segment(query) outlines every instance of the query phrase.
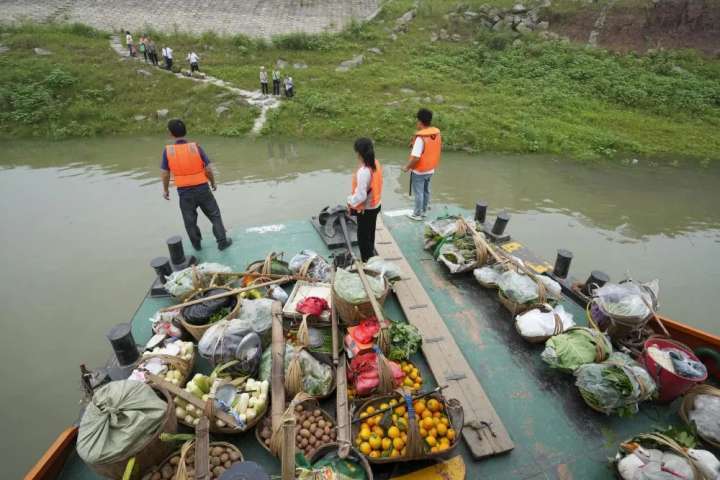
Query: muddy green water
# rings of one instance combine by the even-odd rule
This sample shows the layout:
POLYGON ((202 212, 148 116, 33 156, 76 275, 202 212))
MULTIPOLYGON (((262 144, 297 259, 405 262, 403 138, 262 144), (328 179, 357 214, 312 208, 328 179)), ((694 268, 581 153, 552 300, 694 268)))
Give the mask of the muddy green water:
MULTIPOLYGON (((78 364, 101 364, 110 352, 104 334, 112 324, 128 319, 153 278, 147 261, 164 252, 164 239, 183 230, 175 193, 170 202, 163 200, 157 174, 164 137, 99 139, 56 143, 36 142, 0 143, 0 235, 2 250, 2 278, 0 285, 2 344, 0 359, 3 434, 0 443, 3 478, 18 478, 41 454, 60 431, 75 419, 79 395, 78 364)), ((488 201, 493 214, 503 208, 512 214, 509 232, 551 262, 558 248, 569 248, 575 255, 572 272, 580 276, 597 267, 619 280, 628 273, 637 279, 661 279, 661 312, 671 317, 720 334, 720 325, 713 307, 720 280, 720 169, 716 167, 660 167, 643 160, 636 165, 584 165, 554 158, 447 153, 433 183, 435 201, 471 208, 479 198, 488 201)), ((307 218, 325 205, 342 202, 349 187, 350 173, 355 164, 351 143, 327 144, 206 138, 201 141, 214 163, 220 185, 216 194, 228 229, 307 218)), ((385 210, 410 207, 406 177, 400 170, 406 151, 381 147, 377 152, 386 165, 384 203, 385 210)), ((203 217, 201 227, 206 232, 210 226, 203 217)))

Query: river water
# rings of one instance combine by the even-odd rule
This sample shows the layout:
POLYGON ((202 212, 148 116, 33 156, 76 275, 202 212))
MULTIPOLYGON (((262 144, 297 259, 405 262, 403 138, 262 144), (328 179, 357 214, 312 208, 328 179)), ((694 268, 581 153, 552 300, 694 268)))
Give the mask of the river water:
MULTIPOLYGON (((78 364, 98 365, 106 359, 109 347, 103 336, 111 325, 128 319, 146 291, 153 274, 147 264, 152 257, 165 254, 164 239, 183 230, 175 193, 169 203, 162 199, 158 171, 164 137, 98 139, 52 143, 37 141, 3 143, 0 159, 0 230, 3 278, 0 289, 2 347, 0 358, 3 437, 0 442, 4 466, 11 469, 3 478, 17 478, 37 459, 58 433, 75 419, 79 395, 78 364)), ((616 281, 628 273, 639 280, 661 279, 661 313, 720 335, 713 307, 720 280, 720 167, 660 167, 648 161, 625 165, 587 165, 550 157, 447 153, 433 183, 435 201, 471 208, 480 199, 488 201, 492 214, 504 209, 512 215, 509 232, 551 263, 558 248, 568 248, 576 254, 571 272, 584 277, 590 269, 603 269, 616 281)), ((355 164, 351 142, 339 144, 206 138, 201 141, 216 167, 219 184, 217 195, 227 227, 231 229, 309 217, 323 206, 342 202, 349 187, 350 173, 355 164)), ((409 208, 408 177, 400 172, 407 151, 380 147, 377 154, 385 165, 384 209, 409 208)), ((210 230, 204 217, 200 228, 210 230)))

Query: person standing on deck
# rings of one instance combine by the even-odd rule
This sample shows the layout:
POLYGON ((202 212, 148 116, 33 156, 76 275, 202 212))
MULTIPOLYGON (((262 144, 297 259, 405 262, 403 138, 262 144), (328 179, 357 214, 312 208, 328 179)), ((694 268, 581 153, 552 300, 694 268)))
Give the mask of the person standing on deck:
POLYGON ((133 38, 129 31, 126 31, 126 44, 128 48, 129 52, 129 56, 135 57, 133 56, 135 56, 133 48, 133 38))
POLYGON ((159 65, 158 64, 158 60, 155 41, 151 39, 148 39, 147 49, 148 55, 152 64, 155 66, 159 65))
POLYGON ((197 71, 199 72, 199 56, 193 51, 188 54, 187 60, 189 60, 191 73, 197 71))
POLYGON ((260 66, 260 72, 259 77, 261 85, 261 90, 263 95, 267 95, 269 93, 268 86, 268 76, 264 66, 260 66))
POLYGON ((368 138, 358 138, 354 144, 354 150, 357 155, 358 167, 352 178, 352 193, 347 200, 348 211, 357 216, 357 237, 362 261, 367 262, 374 254, 375 234, 377 217, 381 209, 381 199, 383 183, 383 174, 381 165, 376 159, 372 141, 368 138))
POLYGON ((169 184, 171 173, 174 178, 178 193, 180 207, 186 231, 195 250, 200 250, 202 236, 197 224, 197 212, 198 206, 212 224, 213 233, 216 239, 219 250, 223 250, 232 244, 232 239, 227 237, 225 228, 223 224, 219 207, 210 189, 215 191, 217 187, 212 169, 208 157, 197 143, 185 141, 186 127, 183 121, 179 119, 173 119, 168 122, 168 130, 174 140, 173 144, 166 146, 162 156, 161 173, 163 188, 163 198, 169 201, 169 184))
POLYGON ((275 68, 274 68, 272 72, 273 90, 273 95, 278 96, 280 95, 280 87, 281 73, 277 67, 275 68))
POLYGON ((172 70, 173 60, 173 50, 169 47, 165 47, 166 62, 167 68, 168 70, 172 70))
POLYGON ((411 179, 410 178, 411 191, 414 195, 414 211, 407 217, 418 221, 423 219, 426 215, 430 198, 430 185, 431 179, 440 161, 442 148, 442 140, 440 130, 435 127, 431 126, 433 114, 430 110, 423 108, 417 112, 416 132, 411 145, 412 149, 408 163, 402 170, 406 172, 410 171, 411 179))

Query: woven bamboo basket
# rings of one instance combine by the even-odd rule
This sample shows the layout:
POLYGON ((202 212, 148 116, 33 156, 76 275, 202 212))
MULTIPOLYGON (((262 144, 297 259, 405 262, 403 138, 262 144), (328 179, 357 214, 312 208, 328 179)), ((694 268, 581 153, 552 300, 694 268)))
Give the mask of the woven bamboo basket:
MULTIPOLYGON (((693 423, 689 417, 690 413, 694 408, 694 404, 695 400, 698 395, 711 395, 716 397, 720 397, 720 389, 707 384, 698 384, 685 393, 685 395, 679 408, 679 415, 683 421, 689 426, 693 423)), ((704 443, 713 447, 716 449, 720 449, 720 442, 708 438, 702 435, 698 431, 698 435, 702 439, 704 443)))
MULTIPOLYGON (((194 325, 187 322, 184 318, 181 311, 178 317, 182 326, 198 343, 206 330, 210 328, 213 324, 198 325, 194 325)), ((235 296, 236 303, 234 307, 222 320, 236 318, 241 308, 241 300, 239 297, 235 296)), ((211 289, 204 289, 188 298, 188 301, 198 298, 211 289)), ((213 289, 223 289, 229 291, 230 289, 226 287, 213 287, 213 289)))
MULTIPOLYGON (((337 424, 335 420, 330 414, 320 407, 318 401, 314 398, 310 397, 302 393, 297 395, 288 405, 286 410, 282 416, 286 417, 294 414, 296 405, 301 405, 305 408, 311 408, 314 410, 320 410, 322 417, 327 421, 331 422, 331 428, 336 434, 337 424)), ((255 429, 255 436, 257 441, 263 448, 275 456, 279 456, 271 449, 272 441, 269 446, 263 439, 261 435, 261 428, 269 427, 272 431, 271 420, 268 416, 255 429)), ((315 455, 318 449, 327 444, 317 444, 309 456, 315 455)), ((297 435, 302 426, 296 424, 295 431, 295 435, 297 435)), ((296 452, 301 448, 296 445, 296 452)))
MULTIPOLYGON (((553 333, 549 335, 537 336, 529 336, 523 335, 518 325, 517 315, 514 323, 516 330, 521 337, 528 342, 534 344, 547 342, 546 341, 550 338, 563 332, 564 330, 564 326, 561 319, 557 313, 553 313, 555 325, 553 333)), ((527 312, 533 309, 538 309, 546 313, 554 311, 549 304, 539 304, 525 311, 527 312)))
MULTIPOLYGON (((265 408, 262 412, 258 412, 254 419, 246 424, 245 428, 242 429, 238 428, 234 425, 228 425, 224 427, 218 427, 216 422, 217 418, 214 414, 216 406, 213 401, 208 400, 209 406, 206 406, 205 413, 209 420, 209 429, 211 433, 232 435, 244 433, 255 427, 265 415, 268 410, 269 402, 267 402, 265 408)), ((189 423, 182 419, 178 419, 178 423, 194 429, 195 425, 189 423)))
POLYGON ((265 275, 269 275, 273 274, 272 267, 274 262, 280 264, 285 271, 281 273, 284 274, 291 275, 288 263, 282 260, 283 253, 270 252, 264 260, 254 262, 248 265, 245 271, 251 273, 265 275))
POLYGON ((192 373, 193 368, 196 356, 196 352, 193 347, 193 353, 190 359, 186 360, 176 356, 161 354, 155 354, 149 353, 142 356, 139 362, 140 367, 144 362, 153 358, 158 358, 181 372, 182 378, 178 386, 183 387, 188 381, 192 373))
MULTIPOLYGON (((696 480, 709 480, 701 473, 696 464, 688 455, 685 449, 671 438, 659 433, 652 433, 648 434, 640 434, 623 442, 625 444, 635 442, 643 446, 651 442, 659 445, 661 450, 670 451, 686 460, 690 465, 696 480)), ((617 478, 622 478, 619 473, 618 468, 619 459, 625 457, 627 453, 619 449, 618 452, 622 457, 618 458, 613 462, 617 478)))
MULTIPOLYGON (((323 400, 328 398, 333 395, 336 389, 337 381, 337 369, 331 362, 331 358, 329 362, 324 359, 320 356, 314 354, 303 347, 301 347, 297 350, 305 350, 316 360, 326 365, 330 366, 332 374, 331 389, 324 395, 316 396, 308 395, 318 400, 323 400)), ((286 383, 285 385, 286 393, 289 393, 290 395, 300 393, 298 392, 290 392, 286 383)), ((285 374, 285 380, 287 383, 287 376, 288 374, 286 369, 285 374)))
POLYGON ((87 464, 96 473, 101 476, 113 479, 122 478, 128 461, 131 457, 135 457, 139 469, 140 475, 143 475, 155 466, 162 462, 163 459, 171 453, 173 448, 171 444, 160 440, 161 433, 177 433, 177 420, 175 414, 175 407, 171 396, 167 390, 153 386, 156 392, 167 404, 167 408, 164 421, 155 433, 144 443, 135 446, 136 448, 129 449, 125 457, 114 462, 98 464, 87 464))
MULTIPOLYGON (((348 459, 356 463, 362 467, 366 476, 366 480, 373 480, 374 478, 371 467, 366 458, 359 451, 352 447, 350 447, 350 452, 347 458, 348 459)), ((328 454, 340 450, 340 445, 335 442, 323 445, 316 449, 310 459, 310 463, 316 463, 328 454)))
MULTIPOLYGON (((569 328, 561 333, 567 333, 575 331, 581 332, 584 335, 594 341, 596 349, 594 361, 593 363, 600 363, 607 359, 612 351, 612 345, 607 336, 606 336, 596 328, 592 328, 575 326, 569 328)), ((573 373, 572 370, 558 368, 558 370, 567 372, 568 373, 573 373)))
POLYGON ((534 281, 538 289, 538 296, 532 303, 520 304, 507 297, 502 290, 498 290, 498 297, 500 302, 511 314, 514 317, 531 309, 535 308, 539 305, 547 303, 547 292, 544 284, 531 274, 532 275, 526 275, 534 281))
MULTIPOLYGON (((166 465, 170 464, 172 458, 179 456, 179 461, 177 465, 173 467, 175 472, 171 478, 176 480, 176 474, 179 466, 182 465, 187 468, 192 468, 191 465, 194 465, 194 441, 189 441, 178 450, 172 453, 165 458, 162 463, 157 466, 149 475, 148 480, 160 480, 160 477, 156 477, 156 473, 160 473, 163 468, 166 465)), ((209 450, 211 450, 215 447, 221 447, 232 450, 239 455, 239 458, 230 464, 245 461, 242 453, 238 447, 232 444, 225 442, 209 442, 209 450)), ((210 470, 214 467, 210 464, 210 470)))
POLYGON ((611 315, 602 308, 596 299, 592 299, 586 306, 586 311, 588 319, 597 325, 600 330, 606 332, 614 342, 622 340, 638 330, 642 330, 645 326, 654 316, 653 309, 648 305, 650 312, 646 317, 642 318, 635 316, 631 316, 611 315))
MULTIPOLYGON (((362 319, 374 316, 374 311, 371 303, 369 299, 358 303, 351 303, 344 299, 336 292, 334 283, 333 282, 332 297, 332 302, 335 307, 342 325, 347 326, 355 326, 359 324, 362 319)), ((383 277, 384 289, 382 294, 376 298, 379 306, 383 306, 390 291, 390 287, 387 281, 383 277)), ((376 277, 380 274, 376 272, 365 271, 366 275, 376 277)))
MULTIPOLYGON (((445 399, 443 395, 439 393, 435 393, 424 398, 427 400, 433 398, 440 401, 453 429, 455 432, 455 437, 449 448, 441 452, 433 453, 424 453, 425 443, 419 432, 419 425, 414 415, 409 415, 408 420, 408 431, 414 428, 417 432, 416 438, 421 444, 416 446, 417 450, 423 451, 423 453, 415 456, 408 455, 397 457, 384 457, 375 458, 367 456, 368 462, 372 464, 381 464, 422 460, 444 459, 448 457, 461 441, 461 436, 464 423, 464 414, 463 407, 457 399, 445 399)), ((404 405, 405 400, 398 394, 392 394, 383 396, 375 397, 364 402, 355 412, 353 420, 359 419, 362 412, 366 410, 368 406, 376 407, 383 403, 387 403, 393 399, 398 400, 398 406, 404 405)), ((360 430, 360 422, 354 421, 352 425, 352 438, 356 438, 360 430)), ((406 446, 410 449, 410 445, 406 446)))

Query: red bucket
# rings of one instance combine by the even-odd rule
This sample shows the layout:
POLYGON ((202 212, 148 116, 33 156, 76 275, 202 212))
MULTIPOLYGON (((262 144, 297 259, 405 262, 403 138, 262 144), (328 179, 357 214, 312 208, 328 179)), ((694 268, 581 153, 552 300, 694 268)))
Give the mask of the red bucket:
POLYGON ((707 374, 701 378, 688 378, 680 376, 667 370, 657 363, 650 356, 648 352, 649 347, 654 346, 659 349, 675 348, 684 352, 692 359, 699 362, 700 361, 690 348, 683 344, 673 340, 662 338, 650 338, 644 343, 643 358, 646 368, 650 375, 655 381, 659 390, 659 396, 658 401, 661 403, 668 403, 687 392, 694 384, 704 382, 707 378, 707 374))

